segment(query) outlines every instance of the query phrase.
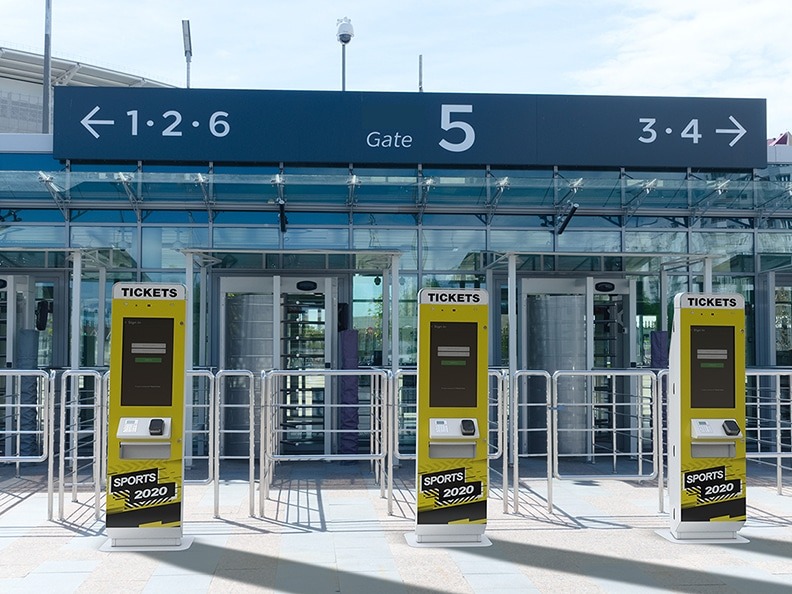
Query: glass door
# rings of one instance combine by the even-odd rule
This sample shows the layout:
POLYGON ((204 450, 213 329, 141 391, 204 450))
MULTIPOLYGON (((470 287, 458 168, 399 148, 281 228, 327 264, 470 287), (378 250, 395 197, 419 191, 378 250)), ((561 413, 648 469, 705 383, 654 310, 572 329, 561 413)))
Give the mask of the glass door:
MULTIPOLYGON (((222 369, 252 371, 255 378, 255 422, 258 427, 260 414, 260 373, 265 370, 280 369, 294 371, 335 367, 337 279, 329 278, 272 276, 268 277, 221 277, 220 282, 220 303, 219 364, 222 369)), ((318 454, 332 451, 334 422, 331 413, 333 383, 322 378, 295 373, 281 379, 279 445, 281 453, 318 454)), ((221 410, 221 455, 225 458, 247 458, 249 447, 248 383, 246 379, 229 377, 224 382, 224 401, 221 410)), ((192 419, 199 426, 207 420, 192 419)))
MULTIPOLYGON (((331 369, 335 367, 337 281, 333 278, 281 278, 280 306, 281 310, 281 368, 287 370, 331 369)), ((334 382, 326 378, 296 373, 283 378, 282 389, 282 433, 281 448, 284 454, 330 454, 334 449, 333 431, 335 423, 332 411, 334 382)))
MULTIPOLYGON (((65 323, 68 304, 65 299, 65 280, 63 276, 24 274, 0 275, 0 364, 5 368, 29 370, 33 369, 59 367, 65 364, 65 323)), ((43 450, 43 419, 41 413, 44 395, 38 392, 35 380, 28 378, 18 381, 9 377, 0 381, 0 456, 38 456, 43 450)))

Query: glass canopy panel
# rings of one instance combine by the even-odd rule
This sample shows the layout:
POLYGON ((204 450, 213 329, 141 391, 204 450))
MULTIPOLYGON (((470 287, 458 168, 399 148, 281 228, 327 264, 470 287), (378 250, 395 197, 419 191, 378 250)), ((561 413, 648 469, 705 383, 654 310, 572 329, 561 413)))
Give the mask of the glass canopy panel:
POLYGON ((423 170, 422 188, 422 195, 428 205, 455 205, 466 206, 475 205, 484 206, 487 202, 487 179, 484 170, 423 170))
POLYGON ((560 170, 555 180, 557 195, 556 205, 563 205, 569 202, 576 203, 583 207, 596 207, 617 208, 621 206, 621 185, 620 172, 615 170, 611 171, 588 171, 560 170))
POLYGON ((623 181, 625 189, 624 207, 633 212, 641 208, 645 209, 656 208, 662 209, 669 208, 688 208, 688 184, 683 175, 681 179, 665 179, 661 175, 653 176, 648 173, 646 178, 639 179, 626 177, 623 181))
POLYGON ((702 213, 712 210, 725 209, 753 209, 754 205, 753 194, 753 181, 742 179, 733 179, 727 177, 713 180, 692 179, 689 181, 691 194, 691 207, 702 213))
MULTIPOLYGON (((42 202, 48 206, 52 205, 52 197, 45 184, 38 172, 28 171, 2 171, 0 175, 0 201, 4 202, 9 200, 13 201, 13 205, 17 207, 37 202, 42 202)), ((54 175, 46 174, 45 179, 54 175)))

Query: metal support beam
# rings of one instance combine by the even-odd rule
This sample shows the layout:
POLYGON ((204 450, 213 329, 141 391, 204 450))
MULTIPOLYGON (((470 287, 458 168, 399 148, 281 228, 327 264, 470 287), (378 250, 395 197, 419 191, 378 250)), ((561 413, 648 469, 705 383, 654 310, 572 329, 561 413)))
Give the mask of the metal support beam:
POLYGON ((134 179, 133 175, 129 173, 119 172, 114 175, 114 180, 121 184, 121 185, 126 194, 139 222, 141 221, 141 209, 142 199, 131 186, 131 184, 134 179))
POLYGON ((43 183, 45 187, 50 194, 57 207, 63 216, 65 221, 70 221, 69 204, 69 199, 66 190, 60 187, 55 184, 53 176, 48 175, 41 171, 39 171, 38 176, 39 181, 43 183))

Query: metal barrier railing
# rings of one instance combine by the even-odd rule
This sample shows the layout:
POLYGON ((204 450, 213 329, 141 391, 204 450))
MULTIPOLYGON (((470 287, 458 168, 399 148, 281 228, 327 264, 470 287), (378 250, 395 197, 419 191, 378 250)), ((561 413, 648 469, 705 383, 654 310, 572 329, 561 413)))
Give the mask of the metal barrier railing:
POLYGON ((664 513, 665 499, 665 478, 667 466, 667 461, 665 457, 664 444, 667 444, 667 436, 668 432, 667 423, 667 395, 669 391, 670 381, 670 374, 668 369, 662 369, 657 372, 656 397, 659 411, 657 443, 658 451, 658 508, 660 513, 664 513))
MULTIPOLYGON (((415 433, 416 401, 414 391, 416 370, 359 369, 355 370, 273 370, 261 372, 261 409, 256 411, 255 376, 248 370, 189 370, 186 375, 199 384, 193 402, 188 402, 185 444, 206 444, 185 451, 185 460, 207 460, 207 480, 214 485, 214 514, 219 517, 220 460, 247 459, 251 517, 255 514, 255 438, 259 438, 259 507, 261 516, 273 480, 274 464, 283 461, 318 460, 369 460, 383 497, 387 488, 388 513, 392 513, 394 461, 415 459, 415 455, 401 450, 415 433), (366 452, 340 453, 336 450, 319 453, 297 454, 280 451, 280 442, 288 428, 281 427, 281 413, 296 406, 280 400, 280 389, 286 377, 316 377, 328 383, 346 375, 364 379, 360 384, 370 388, 371 398, 357 404, 323 403, 328 420, 344 409, 364 408, 371 423, 353 430, 339 428, 333 422, 314 430, 335 437, 347 432, 369 435, 366 452), (230 456, 221 451, 221 436, 248 435, 248 453, 230 456), (246 428, 225 428, 221 418, 237 409, 247 413, 246 428), (245 398, 226 403, 228 382, 235 377, 245 398)), ((553 511, 553 479, 590 479, 649 480, 657 478, 660 512, 664 504, 664 396, 669 370, 654 372, 644 369, 545 372, 541 370, 520 370, 511 377, 502 369, 489 370, 489 459, 502 457, 504 512, 508 507, 508 464, 512 462, 512 510, 519 511, 519 459, 544 456, 547 462, 547 510, 553 511), (609 474, 568 473, 562 461, 576 459, 592 464, 604 459, 610 462, 609 474), (565 397, 566 382, 583 381, 586 400, 565 397), (559 426, 559 415, 576 409, 584 425, 559 426), (543 432, 546 452, 530 452, 526 446, 531 436, 543 432), (544 383, 530 403, 525 393, 530 378, 544 383), (613 379, 607 391, 593 388, 595 379, 604 377, 613 379), (545 422, 528 424, 525 419, 538 410, 545 422), (579 446, 559 448, 570 435, 579 446), (625 462, 637 467, 637 472, 621 472, 625 462)), ((36 404, 6 400, 6 412, 11 406, 13 423, 4 425, 5 448, 0 463, 48 462, 48 517, 52 520, 56 454, 60 521, 64 516, 64 493, 70 487, 75 502, 79 487, 93 486, 95 517, 100 519, 107 433, 106 403, 110 376, 91 370, 68 370, 56 373, 37 370, 0 370, 13 395, 22 379, 36 381, 36 404), (41 449, 33 456, 22 453, 20 446, 24 435, 31 435, 41 449), (26 407, 38 416, 35 429, 24 428, 17 420, 26 407)), ((775 465, 777 490, 782 495, 783 475, 792 456, 792 369, 750 369, 746 371, 748 460, 775 465)))
POLYGON ((195 369, 187 371, 186 378, 193 383, 188 391, 185 406, 184 440, 185 484, 210 484, 214 479, 214 458, 217 445, 215 439, 215 416, 216 399, 215 376, 210 370, 195 369), (206 477, 202 479, 194 478, 187 479, 186 472, 196 473, 196 466, 200 463, 206 463, 206 477))
POLYGON ((64 502, 66 485, 71 486, 72 501, 77 502, 79 484, 93 486, 94 504, 94 513, 97 520, 101 519, 101 471, 103 454, 102 425, 103 416, 102 409, 102 376, 97 370, 65 370, 61 375, 59 455, 58 478, 59 521, 64 521, 64 502), (89 479, 80 483, 80 471, 90 469, 89 479), (67 484, 65 471, 68 459, 72 479, 67 484), (86 377, 91 379, 92 386, 87 386, 86 377), (68 432, 69 446, 65 446, 68 432), (67 421, 67 407, 69 412, 67 421))
POLYGON ((264 502, 269 496, 269 489, 273 476, 274 463, 281 461, 369 461, 374 465, 376 477, 386 476, 386 481, 380 480, 381 496, 384 496, 385 483, 391 484, 390 477, 384 469, 388 448, 388 424, 387 413, 389 374, 383 369, 356 369, 342 370, 319 369, 315 370, 273 370, 262 374, 262 424, 260 475, 260 515, 264 515, 264 502), (280 397, 284 379, 290 378, 311 378, 322 379, 325 387, 333 378, 354 377, 368 380, 370 391, 370 400, 357 403, 345 403, 323 399, 321 403, 310 401, 287 402, 280 397), (333 442, 333 436, 352 435, 357 442, 360 435, 368 433, 369 449, 364 453, 339 453, 335 446, 328 449, 327 442, 333 442), (298 433, 305 437, 319 438, 324 445, 316 451, 301 453, 282 453, 281 447, 288 437, 298 433), (343 411, 360 411, 367 409, 370 418, 369 427, 339 428, 334 418, 343 411), (309 424, 310 410, 318 407, 322 408, 321 425, 309 424))
MULTIPOLYGON (((391 434, 393 438, 389 445, 390 456, 388 457, 389 473, 393 477, 393 460, 416 460, 416 454, 403 452, 401 448, 402 436, 408 437, 403 441, 408 441, 416 437, 417 400, 417 369, 399 369, 391 376, 392 414, 391 434), (406 387, 405 378, 416 378, 411 380, 412 386, 406 387)), ((508 458, 503 454, 506 450, 505 428, 508 422, 508 409, 505 404, 508 391, 508 371, 504 369, 494 368, 488 370, 488 421, 487 425, 488 443, 488 460, 503 459, 502 478, 503 504, 505 512, 508 503, 508 458)), ((392 514, 393 500, 392 487, 387 491, 388 513, 392 514)))
POLYGON ((553 373, 553 473, 555 478, 562 479, 590 480, 606 478, 604 474, 561 474, 559 462, 561 458, 574 459, 584 458, 594 464, 598 459, 607 458, 611 461, 611 476, 624 480, 647 480, 656 478, 658 465, 657 430, 659 426, 655 374, 649 370, 627 369, 578 371, 562 370, 553 373), (635 459, 637 472, 619 472, 619 461, 635 459), (578 382, 565 392, 558 387, 563 379, 582 379, 587 385, 578 382), (612 381, 603 391, 601 386, 594 387, 594 378, 606 378, 612 381), (597 401, 592 395, 597 389, 608 394, 603 400, 597 401), (651 463, 651 473, 644 472, 646 457, 651 463), (621 387, 617 387, 617 378, 633 378, 633 381, 623 381, 621 387), (651 451, 645 451, 646 432, 651 444, 651 451), (573 394, 577 399, 564 398, 573 394), (561 412, 566 416, 562 425, 561 412))
MULTIPOLYGON (((214 416, 214 441, 216 445, 213 460, 214 492, 214 518, 219 516, 220 459, 245 459, 244 455, 226 455, 222 450, 221 436, 246 434, 248 441, 248 455, 249 513, 251 517, 255 515, 255 438, 256 434, 255 411, 255 378, 253 372, 246 370, 221 370, 215 375, 216 396, 215 400, 217 404, 214 416), (241 378, 243 383, 247 383, 247 403, 226 403, 224 386, 226 378, 241 378), (248 429, 226 429, 224 421, 224 413, 230 410, 242 410, 247 409, 248 417, 248 429)), ((241 393, 246 390, 242 388, 241 393)))
POLYGON ((51 448, 47 438, 51 422, 50 404, 50 378, 46 371, 39 370, 19 370, 1 369, 0 377, 5 379, 0 401, 0 463, 17 463, 17 474, 21 463, 38 463, 47 460, 51 448))
POLYGON ((519 505, 519 458, 539 457, 544 456, 547 468, 547 493, 548 511, 552 511, 552 465, 550 459, 552 451, 552 386, 550 373, 543 370, 519 370, 514 375, 511 392, 511 443, 513 459, 513 476, 512 480, 513 488, 513 511, 517 514, 519 505), (536 402, 528 402, 528 390, 523 388, 528 378, 533 378, 544 380, 544 399, 536 398, 536 402), (536 433, 544 433, 546 446, 545 453, 532 454, 528 450, 528 439, 530 435, 536 433), (534 409, 543 414, 544 427, 538 426, 532 428, 530 418, 534 409), (524 448, 519 447, 524 439, 524 448))
POLYGON ((775 460, 777 493, 781 496, 783 489, 783 460, 792 460, 792 369, 747 369, 746 374, 746 458, 761 464, 769 464, 768 460, 775 460))

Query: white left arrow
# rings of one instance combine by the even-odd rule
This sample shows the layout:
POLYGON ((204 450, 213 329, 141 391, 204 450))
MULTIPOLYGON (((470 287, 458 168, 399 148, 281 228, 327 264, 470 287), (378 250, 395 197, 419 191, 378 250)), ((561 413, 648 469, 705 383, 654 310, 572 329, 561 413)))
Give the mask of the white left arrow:
POLYGON ((97 105, 94 109, 89 112, 80 122, 94 137, 98 139, 100 135, 92 126, 95 125, 113 125, 115 120, 93 120, 91 119, 101 108, 97 105))
POLYGON ((714 132, 724 134, 735 134, 735 136, 729 144, 730 147, 734 146, 742 137, 746 133, 746 129, 732 116, 729 116, 730 121, 737 127, 734 129, 716 129, 714 132))

